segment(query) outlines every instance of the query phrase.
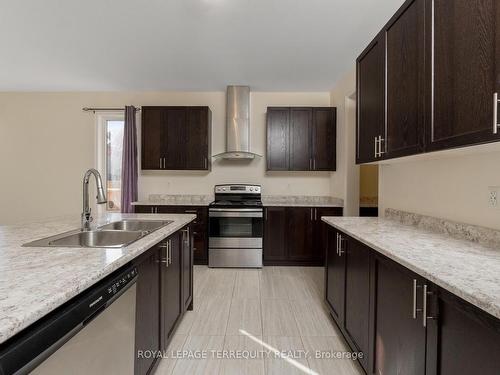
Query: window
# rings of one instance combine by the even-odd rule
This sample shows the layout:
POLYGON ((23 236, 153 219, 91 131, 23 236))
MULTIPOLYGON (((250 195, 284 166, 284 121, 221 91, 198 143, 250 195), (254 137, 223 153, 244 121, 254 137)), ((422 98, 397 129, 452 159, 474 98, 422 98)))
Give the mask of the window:
POLYGON ((112 115, 108 114, 98 115, 97 132, 97 164, 98 169, 105 180, 107 200, 106 211, 117 212, 121 212, 121 179, 122 157, 123 141, 124 121, 123 114, 118 114, 112 115))

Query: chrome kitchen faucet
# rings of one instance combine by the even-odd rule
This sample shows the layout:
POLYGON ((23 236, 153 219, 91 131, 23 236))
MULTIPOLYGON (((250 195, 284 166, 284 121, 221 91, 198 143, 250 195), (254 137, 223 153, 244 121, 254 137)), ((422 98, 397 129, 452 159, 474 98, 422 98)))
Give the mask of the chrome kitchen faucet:
POLYGON ((103 204, 107 202, 106 196, 103 188, 101 176, 99 172, 95 169, 90 169, 86 171, 83 180, 83 211, 81 216, 82 228, 80 228, 84 231, 90 230, 90 223, 92 222, 91 211, 89 204, 89 194, 88 187, 90 175, 94 175, 96 183, 97 190, 97 194, 96 198, 97 200, 97 204, 103 204))

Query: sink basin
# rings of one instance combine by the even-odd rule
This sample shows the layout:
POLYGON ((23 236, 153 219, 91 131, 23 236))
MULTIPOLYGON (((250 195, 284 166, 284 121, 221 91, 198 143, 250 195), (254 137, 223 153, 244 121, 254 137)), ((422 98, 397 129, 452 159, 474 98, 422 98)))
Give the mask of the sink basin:
POLYGON ((168 220, 146 220, 128 219, 124 220, 113 222, 99 227, 100 230, 107 230, 130 231, 142 231, 151 232, 160 228, 170 224, 174 221, 168 220))
POLYGON ((143 237, 148 233, 144 231, 131 231, 109 230, 103 230, 83 231, 78 230, 64 233, 32 242, 22 245, 28 247, 86 247, 97 248, 101 247, 106 248, 118 248, 123 247, 143 237))

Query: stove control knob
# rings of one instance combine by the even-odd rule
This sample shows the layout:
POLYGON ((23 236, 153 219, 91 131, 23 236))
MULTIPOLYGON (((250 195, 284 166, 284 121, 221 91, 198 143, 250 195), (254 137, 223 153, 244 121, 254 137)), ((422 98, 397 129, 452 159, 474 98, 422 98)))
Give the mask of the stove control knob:
POLYGON ((225 191, 226 189, 227 188, 222 188, 222 191, 225 191))
POLYGON ((250 187, 250 191, 253 191, 253 187, 250 187))

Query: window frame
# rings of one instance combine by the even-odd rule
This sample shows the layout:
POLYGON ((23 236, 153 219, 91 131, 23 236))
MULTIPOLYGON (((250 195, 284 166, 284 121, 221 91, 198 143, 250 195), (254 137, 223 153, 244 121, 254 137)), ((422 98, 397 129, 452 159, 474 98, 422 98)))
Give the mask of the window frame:
MULTIPOLYGON (((125 121, 125 116, 123 111, 107 111, 105 112, 96 112, 96 144, 95 163, 95 167, 99 172, 103 179, 103 184, 105 184, 106 194, 107 192, 107 163, 106 159, 107 153, 107 145, 106 141, 107 133, 107 121, 125 121)), ((108 211, 106 203, 105 205, 97 205, 97 211, 99 214, 106 213, 112 213, 117 211, 108 211)))

